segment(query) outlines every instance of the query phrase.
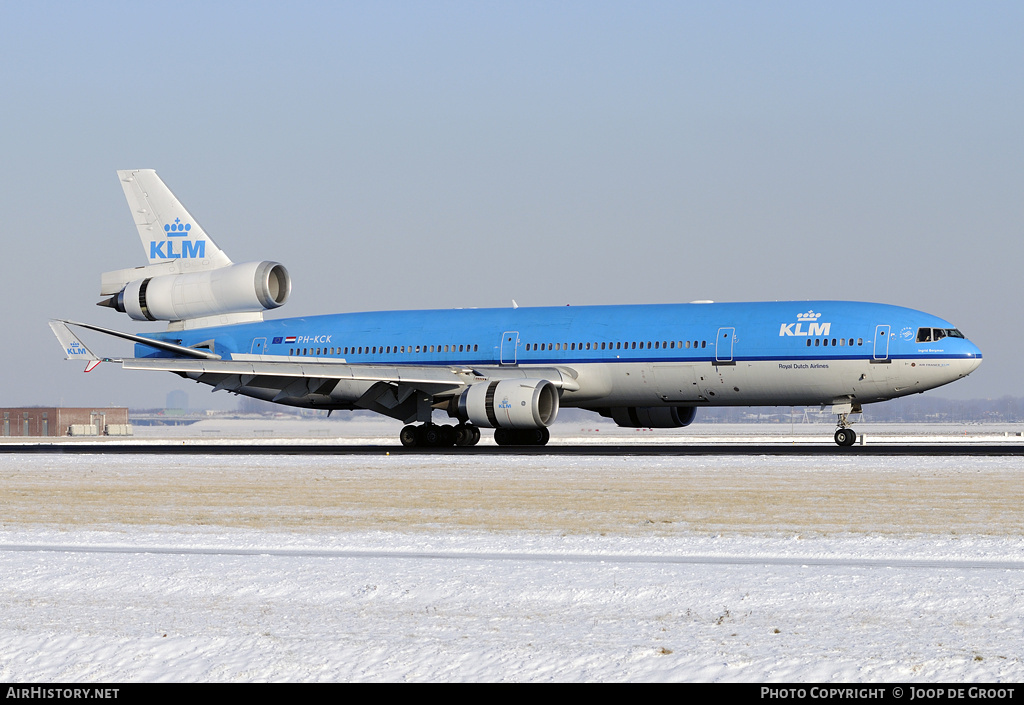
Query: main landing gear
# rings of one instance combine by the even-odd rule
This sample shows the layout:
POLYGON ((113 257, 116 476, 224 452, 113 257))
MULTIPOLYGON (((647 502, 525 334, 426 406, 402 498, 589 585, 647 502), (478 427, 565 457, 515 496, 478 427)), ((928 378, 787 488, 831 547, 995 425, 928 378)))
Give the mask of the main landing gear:
MULTIPOLYGON (((458 446, 462 447, 475 445, 480 441, 481 431, 477 426, 469 424, 441 425, 428 423, 419 426, 409 425, 405 426, 400 433, 400 439, 404 447, 445 447, 458 446)), ((494 438, 496 443, 502 446, 527 445, 544 446, 550 440, 550 433, 547 428, 531 429, 510 429, 500 428, 495 430, 494 438)))
POLYGON ((550 433, 547 428, 529 429, 510 429, 500 428, 495 430, 494 438, 496 443, 501 446, 522 445, 530 445, 541 446, 546 445, 550 438, 550 433))
POLYGON ((405 426, 400 433, 401 444, 406 447, 429 447, 472 446, 477 444, 482 436, 479 428, 470 424, 446 425, 439 425, 428 423, 419 426, 409 425, 405 426))

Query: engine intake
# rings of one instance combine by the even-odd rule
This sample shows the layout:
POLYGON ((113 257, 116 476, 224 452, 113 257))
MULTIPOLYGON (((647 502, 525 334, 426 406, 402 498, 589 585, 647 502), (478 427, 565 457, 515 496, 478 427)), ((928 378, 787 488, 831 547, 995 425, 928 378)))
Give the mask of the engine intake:
POLYGON ((546 427, 553 423, 559 409, 559 396, 557 388, 549 380, 529 379, 507 379, 472 385, 449 405, 449 415, 462 421, 489 428, 537 429, 546 427))
POLYGON ((285 303, 291 291, 291 279, 285 267, 279 263, 266 261, 238 264, 201 272, 155 276, 129 282, 116 296, 99 303, 127 314, 135 321, 178 321, 223 314, 254 312, 276 308, 285 303))
POLYGON ((612 418, 619 427, 634 428, 676 428, 686 426, 693 422, 696 414, 696 407, 613 407, 599 411, 604 416, 612 418))

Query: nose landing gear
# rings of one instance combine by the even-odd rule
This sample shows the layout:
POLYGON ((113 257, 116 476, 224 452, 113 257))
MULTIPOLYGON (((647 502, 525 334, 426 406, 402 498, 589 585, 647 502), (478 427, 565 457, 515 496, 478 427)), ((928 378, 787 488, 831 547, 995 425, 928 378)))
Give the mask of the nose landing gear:
POLYGON ((850 428, 846 428, 840 427, 835 433, 834 440, 840 446, 852 446, 856 442, 857 434, 850 428))
POLYGON ((838 428, 835 433, 834 440, 839 446, 846 447, 854 445, 857 439, 857 433, 849 426, 853 423, 849 420, 850 413, 861 413, 860 406, 851 406, 849 411, 841 410, 837 412, 838 419, 837 422, 838 428))
POLYGON ((834 436, 835 443, 842 447, 846 447, 854 445, 857 439, 857 434, 849 427, 853 423, 849 417, 854 414, 862 414, 861 404, 851 401, 849 402, 838 402, 832 405, 832 412, 837 415, 837 429, 834 436))

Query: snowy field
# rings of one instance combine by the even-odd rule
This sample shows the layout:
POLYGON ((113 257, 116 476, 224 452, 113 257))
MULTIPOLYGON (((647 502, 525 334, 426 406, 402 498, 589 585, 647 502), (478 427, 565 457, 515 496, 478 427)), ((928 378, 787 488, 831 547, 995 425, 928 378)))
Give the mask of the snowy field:
POLYGON ((374 456, 92 456, 0 455, 0 610, 0 679, 7 681, 654 681, 1021 681, 1024 677, 1019 638, 1024 628, 1024 485, 1016 458, 823 458, 709 457, 685 458, 374 456))

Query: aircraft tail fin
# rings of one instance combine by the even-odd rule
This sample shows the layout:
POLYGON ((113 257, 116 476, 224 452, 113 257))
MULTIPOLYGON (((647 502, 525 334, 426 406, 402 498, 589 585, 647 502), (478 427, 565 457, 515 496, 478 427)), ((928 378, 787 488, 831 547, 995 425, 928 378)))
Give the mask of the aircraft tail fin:
POLYGON ((227 266, 232 263, 228 257, 213 241, 152 169, 117 170, 117 172, 150 265, 176 262, 184 270, 214 269, 227 266))

